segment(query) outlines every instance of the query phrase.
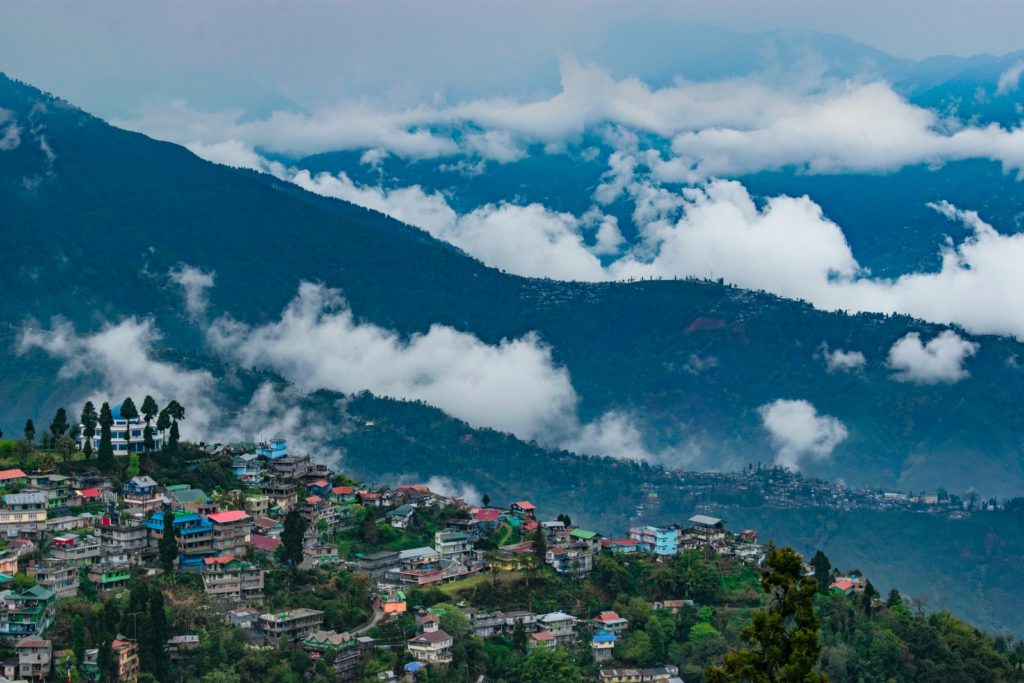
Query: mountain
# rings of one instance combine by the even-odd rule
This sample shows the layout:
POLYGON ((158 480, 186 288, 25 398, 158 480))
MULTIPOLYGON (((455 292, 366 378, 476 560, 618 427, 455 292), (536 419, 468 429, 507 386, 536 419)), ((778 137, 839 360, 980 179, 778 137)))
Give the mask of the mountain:
POLYGON ((0 154, 0 251, 11 256, 0 272, 0 382, 5 398, 0 417, 9 432, 29 415, 44 415, 89 379, 57 377, 58 364, 38 351, 19 356, 14 349, 19 332, 59 314, 85 332, 128 316, 151 317, 162 334, 161 348, 179 350, 187 359, 209 355, 202 332, 181 309, 181 293, 165 274, 183 263, 217 273, 210 295, 211 316, 225 311, 239 321, 256 324, 277 320, 303 280, 341 289, 356 317, 408 337, 440 322, 494 344, 535 331, 569 373, 579 398, 580 419, 588 422, 613 409, 635 415, 652 450, 685 443, 673 465, 731 468, 776 457, 757 408, 780 398, 809 400, 821 413, 842 419, 850 435, 828 458, 806 463, 809 473, 861 483, 919 489, 975 487, 985 493, 1014 496, 1024 490, 1020 453, 1024 386, 1012 361, 1024 351, 1015 340, 976 336, 981 350, 969 362, 970 377, 954 385, 923 386, 894 380, 884 361, 893 342, 913 331, 930 340, 944 328, 906 318, 821 312, 803 303, 704 281, 585 284, 519 278, 491 269, 418 230, 349 204, 312 195, 280 180, 205 163, 183 148, 117 129, 60 100, 5 77, 0 84, 0 104, 21 127, 20 144, 0 154), (862 373, 829 373, 820 355, 821 344, 863 351, 869 363, 862 373))

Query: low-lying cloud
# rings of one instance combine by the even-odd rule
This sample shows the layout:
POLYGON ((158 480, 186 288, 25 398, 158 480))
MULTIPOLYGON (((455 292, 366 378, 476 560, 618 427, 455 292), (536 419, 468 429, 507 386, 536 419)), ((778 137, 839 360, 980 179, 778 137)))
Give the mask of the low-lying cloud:
POLYGON ((863 368, 866 364, 866 359, 863 353, 859 351, 851 351, 840 349, 829 349, 826 343, 822 345, 822 352, 829 372, 852 372, 863 368))
POLYGON ((168 277, 176 284, 182 288, 187 312, 189 316, 195 319, 201 318, 205 315, 208 305, 207 290, 214 285, 214 274, 186 264, 182 265, 168 273, 168 277))
POLYGON ((778 399, 773 402, 760 407, 758 411, 764 427, 770 434, 777 451, 776 461, 778 465, 797 470, 801 461, 806 458, 819 460, 827 458, 838 445, 847 439, 848 432, 844 424, 837 418, 818 414, 817 409, 807 400, 778 399))
POLYGON ((915 332, 908 334, 894 343, 889 352, 887 364, 894 370, 893 379, 921 384, 955 383, 965 378, 970 374, 963 366, 966 359, 975 355, 981 345, 963 339, 953 331, 946 330, 926 343, 922 342, 921 335, 915 332))

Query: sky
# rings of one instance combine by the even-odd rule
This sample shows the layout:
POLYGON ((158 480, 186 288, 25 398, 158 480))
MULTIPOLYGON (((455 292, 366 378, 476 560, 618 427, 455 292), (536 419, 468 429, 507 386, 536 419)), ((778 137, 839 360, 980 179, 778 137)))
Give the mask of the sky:
POLYGON ((506 95, 518 97, 552 91, 558 86, 558 62, 567 55, 604 65, 619 77, 637 75, 650 81, 722 48, 721 28, 744 33, 776 29, 801 29, 837 33, 898 57, 919 58, 939 54, 1003 53, 1022 48, 1018 28, 1024 24, 1024 4, 1003 0, 969 3, 951 0, 825 2, 808 0, 626 3, 604 1, 484 3, 461 0, 427 3, 403 0, 381 3, 232 1, 212 3, 60 2, 41 4, 4 1, 0 35, 0 70, 54 92, 106 118, 129 118, 148 100, 183 99, 200 108, 240 107, 254 114, 289 105, 310 109, 364 94, 405 102, 506 95))

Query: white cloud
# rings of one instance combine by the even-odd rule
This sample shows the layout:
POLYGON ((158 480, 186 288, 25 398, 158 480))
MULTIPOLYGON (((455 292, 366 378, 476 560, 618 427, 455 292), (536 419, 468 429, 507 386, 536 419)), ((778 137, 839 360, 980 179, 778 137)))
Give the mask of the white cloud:
POLYGON ((964 361, 978 352, 979 344, 962 339, 954 332, 946 330, 924 345, 918 332, 908 334, 894 343, 889 352, 887 364, 895 371, 892 379, 914 382, 920 384, 955 383, 969 376, 969 372, 963 367, 964 361))
POLYGON ((0 108, 0 151, 9 151, 15 149, 20 145, 21 139, 21 129, 17 122, 14 112, 8 109, 0 108))
POLYGON ((403 340, 392 332, 373 325, 357 323, 337 291, 305 282, 278 322, 251 328, 222 317, 209 330, 211 345, 223 355, 245 366, 272 367, 304 390, 327 388, 349 393, 368 390, 380 395, 425 401, 477 426, 490 426, 530 439, 562 430, 574 414, 577 398, 566 371, 553 365, 550 350, 534 334, 488 346, 473 336, 442 325, 432 326, 428 332, 403 340))
POLYGON ((996 95, 1005 95, 1018 90, 1021 77, 1024 72, 1024 60, 1020 60, 1003 72, 998 79, 996 95))
POLYGON ((830 350, 827 344, 822 344, 822 351, 829 372, 851 372, 863 368, 866 364, 866 359, 863 353, 859 351, 849 351, 841 349, 830 350))
POLYGON ((425 484, 431 491, 446 497, 453 498, 459 498, 472 505, 482 505, 481 495, 475 487, 464 482, 457 482, 448 477, 436 476, 432 476, 425 484))
POLYGON ((207 290, 214 285, 214 274, 186 264, 183 264, 176 269, 171 270, 168 275, 172 282, 182 287, 185 300, 186 310, 191 318, 200 318, 205 315, 208 304, 207 290))
POLYGON ((186 419, 182 424, 182 437, 202 439, 207 437, 207 429, 219 414, 213 395, 215 384, 213 376, 207 371, 187 370, 171 363, 154 359, 151 346, 161 337, 150 320, 129 318, 115 325, 107 325, 95 333, 79 335, 69 322, 55 318, 49 330, 26 327, 20 332, 17 348, 19 355, 38 348, 63 362, 59 376, 67 378, 95 374, 100 380, 100 387, 81 400, 91 399, 98 404, 108 400, 113 407, 129 394, 138 405, 146 394, 152 395, 161 406, 173 398, 186 407, 186 419))
POLYGON ((803 458, 823 459, 828 457, 836 447, 849 436, 844 424, 837 418, 818 414, 816 408, 806 400, 778 399, 758 409, 764 427, 770 433, 777 450, 777 463, 788 468, 796 469, 803 458))

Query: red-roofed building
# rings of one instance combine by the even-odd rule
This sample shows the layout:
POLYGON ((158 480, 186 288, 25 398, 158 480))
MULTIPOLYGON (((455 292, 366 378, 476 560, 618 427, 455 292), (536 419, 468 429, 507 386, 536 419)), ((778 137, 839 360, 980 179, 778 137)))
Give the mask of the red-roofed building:
POLYGON ((594 619, 593 623, 596 628, 608 633, 620 633, 628 628, 628 620, 622 617, 613 611, 606 611, 600 613, 598 617, 594 619))
POLYGON ((323 496, 328 494, 331 490, 330 482, 324 479, 319 479, 306 485, 309 493, 312 495, 323 496))
POLYGON ((517 517, 524 519, 535 519, 535 507, 530 501, 520 501, 512 503, 510 507, 510 512, 517 517))
POLYGON ((212 551, 224 555, 234 555, 238 557, 245 557, 247 550, 247 546, 251 541, 252 519, 248 513, 240 510, 230 510, 207 515, 207 519, 213 524, 212 551))
POLYGON ((554 634, 551 631, 543 630, 530 635, 530 647, 545 647, 551 649, 555 649, 557 645, 557 640, 554 634))
POLYGON ((830 584, 829 590, 834 593, 849 594, 854 591, 854 582, 847 578, 843 578, 830 584))
POLYGON ((494 508, 483 508, 474 513, 473 518, 477 525, 483 528, 495 528, 499 519, 505 512, 502 510, 494 508))
POLYGON ((78 491, 78 494, 84 502, 93 502, 100 499, 102 494, 99 488, 93 487, 78 491))
POLYGON ((625 553, 633 553, 637 552, 639 542, 635 539, 630 539, 601 539, 602 548, 610 552, 625 553))
POLYGON ((453 638, 443 630, 436 630, 425 632, 411 638, 407 643, 407 649, 411 656, 419 661, 441 666, 450 664, 452 660, 451 650, 453 643, 453 638))
POLYGON ((273 555, 277 548, 281 543, 280 539, 264 535, 255 534, 251 538, 250 542, 255 552, 267 555, 273 555))
POLYGON ((15 468, 0 471, 0 487, 9 485, 20 482, 27 482, 27 475, 23 470, 15 468))
POLYGON ((539 524, 535 521, 531 520, 523 524, 523 531, 528 533, 532 533, 534 531, 539 528, 539 524))
POLYGON ((205 593, 212 597, 251 601, 261 600, 263 596, 264 576, 261 568, 227 554, 220 556, 203 558, 202 576, 205 593))

